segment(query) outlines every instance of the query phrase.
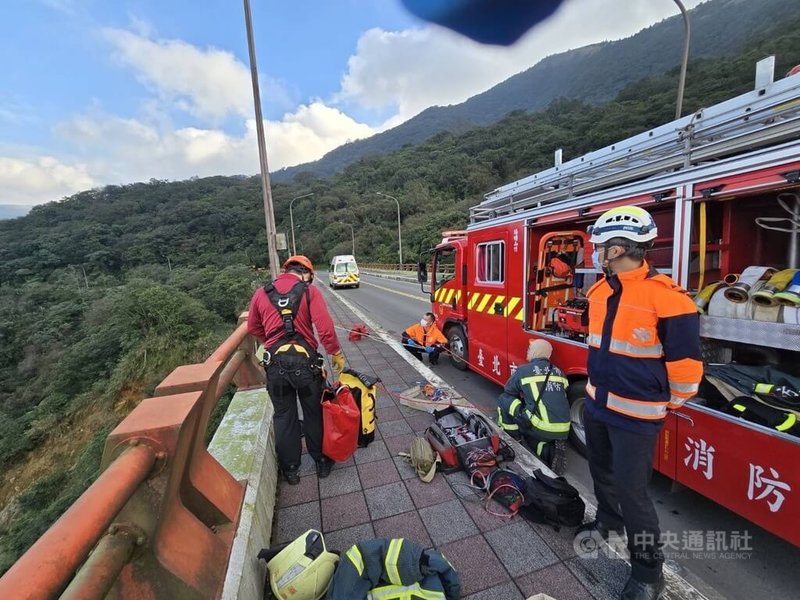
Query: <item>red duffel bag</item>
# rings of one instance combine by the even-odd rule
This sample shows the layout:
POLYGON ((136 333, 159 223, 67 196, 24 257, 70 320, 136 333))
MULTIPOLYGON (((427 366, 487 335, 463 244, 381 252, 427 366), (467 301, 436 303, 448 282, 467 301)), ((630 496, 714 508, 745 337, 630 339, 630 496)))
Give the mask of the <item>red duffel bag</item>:
POLYGON ((322 394, 323 428, 323 454, 336 462, 343 462, 347 460, 353 455, 357 448, 361 419, 361 411, 357 405, 349 387, 341 385, 337 387, 328 387, 324 389, 322 394))

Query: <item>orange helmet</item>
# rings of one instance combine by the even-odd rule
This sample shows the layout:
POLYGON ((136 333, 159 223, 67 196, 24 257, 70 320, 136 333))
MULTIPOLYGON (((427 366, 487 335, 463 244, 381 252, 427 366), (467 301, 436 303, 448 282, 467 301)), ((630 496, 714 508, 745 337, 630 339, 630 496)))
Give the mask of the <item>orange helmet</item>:
POLYGON ((294 265, 302 267, 307 270, 313 274, 314 272, 314 268, 313 264, 306 256, 302 255, 295 255, 290 257, 284 262, 283 266, 284 270, 288 270, 292 266, 294 265))

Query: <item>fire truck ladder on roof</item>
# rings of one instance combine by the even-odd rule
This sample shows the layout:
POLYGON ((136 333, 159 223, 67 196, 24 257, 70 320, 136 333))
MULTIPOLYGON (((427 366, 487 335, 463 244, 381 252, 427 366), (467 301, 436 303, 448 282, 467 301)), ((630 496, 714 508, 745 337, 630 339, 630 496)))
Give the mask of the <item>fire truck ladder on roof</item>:
POLYGON ((768 84, 765 88, 755 90, 593 152, 498 188, 486 195, 484 202, 470 209, 470 220, 474 223, 642 179, 668 171, 677 170, 757 148, 776 144, 800 137, 800 74, 768 84))

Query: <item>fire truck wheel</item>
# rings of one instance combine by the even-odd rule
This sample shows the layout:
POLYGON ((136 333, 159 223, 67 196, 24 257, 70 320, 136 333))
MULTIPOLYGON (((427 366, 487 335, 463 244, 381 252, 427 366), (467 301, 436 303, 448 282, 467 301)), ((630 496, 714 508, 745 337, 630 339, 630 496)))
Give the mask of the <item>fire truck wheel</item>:
POLYGON ((570 415, 571 425, 569 434, 569 438, 573 446, 582 456, 586 456, 586 438, 583 414, 585 402, 585 396, 586 380, 580 380, 569 385, 567 392, 568 399, 570 404, 570 415))
POLYGON ((466 361, 468 354, 468 345, 467 338, 463 330, 460 326, 456 325, 449 328, 446 333, 450 346, 450 356, 453 366, 460 370, 468 370, 468 365, 466 361))

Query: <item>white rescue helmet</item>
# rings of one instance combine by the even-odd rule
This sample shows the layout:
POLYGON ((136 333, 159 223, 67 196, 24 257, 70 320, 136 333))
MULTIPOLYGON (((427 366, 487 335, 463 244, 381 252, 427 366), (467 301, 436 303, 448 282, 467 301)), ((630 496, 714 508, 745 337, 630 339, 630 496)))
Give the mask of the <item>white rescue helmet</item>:
POLYGON ((649 244, 656 238, 658 233, 656 224, 649 212, 637 206, 621 206, 609 210, 603 213, 592 226, 588 227, 587 231, 591 234, 590 242, 594 244, 602 244, 613 238, 623 238, 639 244, 649 244))

